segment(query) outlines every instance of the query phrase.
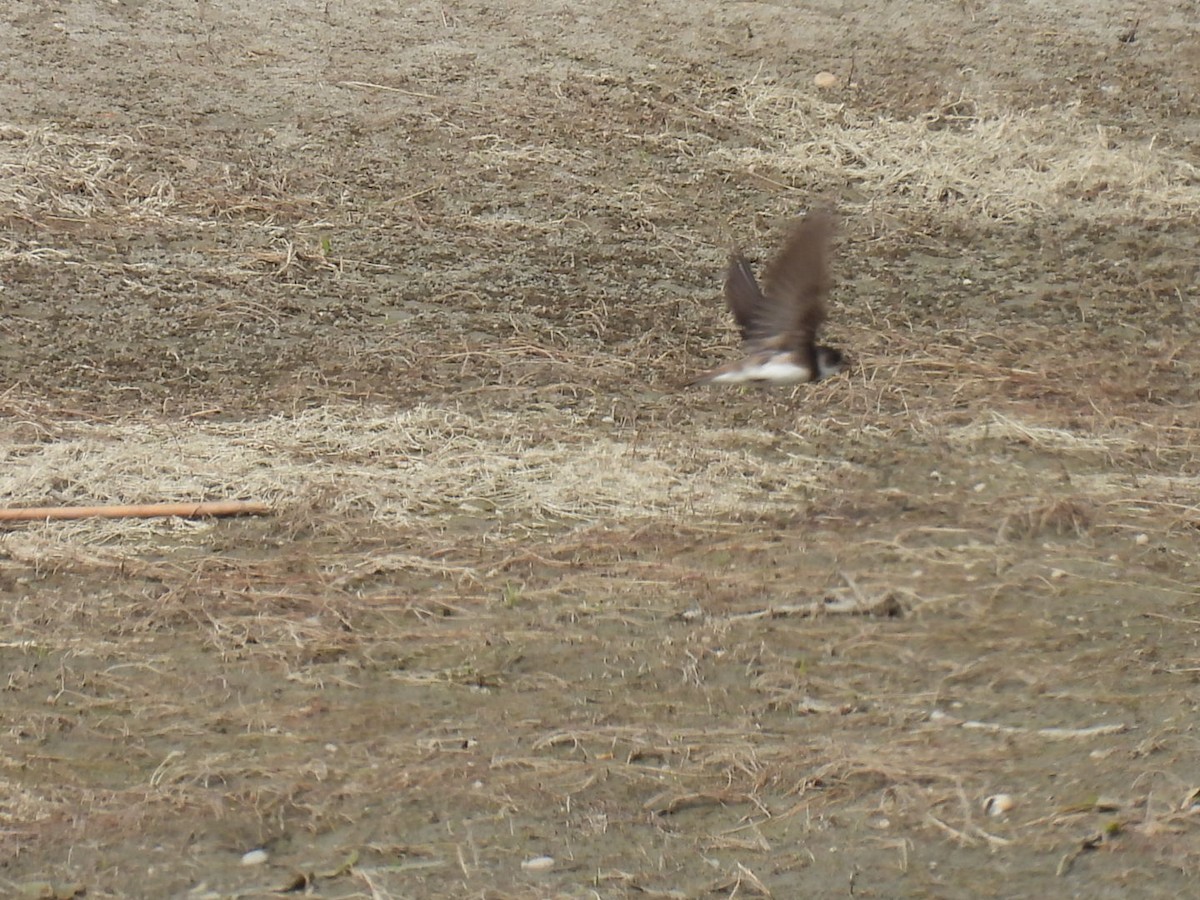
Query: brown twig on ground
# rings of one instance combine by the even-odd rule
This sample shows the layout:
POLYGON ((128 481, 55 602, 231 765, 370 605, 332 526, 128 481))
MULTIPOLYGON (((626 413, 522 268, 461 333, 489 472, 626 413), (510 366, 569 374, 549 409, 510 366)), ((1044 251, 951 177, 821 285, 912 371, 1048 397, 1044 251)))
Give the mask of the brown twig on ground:
POLYGON ((174 516, 191 518, 213 516, 260 515, 271 513, 269 505, 259 501, 217 501, 213 502, 181 503, 175 502, 128 505, 83 506, 79 507, 68 506, 0 509, 0 522, 11 521, 36 521, 56 519, 161 517, 174 516))

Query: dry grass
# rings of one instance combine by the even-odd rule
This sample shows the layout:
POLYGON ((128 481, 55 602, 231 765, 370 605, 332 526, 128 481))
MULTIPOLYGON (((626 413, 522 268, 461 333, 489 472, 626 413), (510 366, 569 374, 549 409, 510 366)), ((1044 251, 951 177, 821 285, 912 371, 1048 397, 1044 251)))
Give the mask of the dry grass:
MULTIPOLYGON (((698 429, 685 440, 638 444, 638 436, 610 426, 607 438, 594 434, 600 417, 555 408, 527 414, 468 415, 451 409, 375 410, 335 406, 257 421, 222 424, 138 421, 60 426, 53 442, 9 443, 5 451, 10 465, 0 483, 0 493, 14 503, 60 503, 146 501, 156 497, 171 499, 256 497, 286 509, 317 493, 332 499, 326 514, 364 518, 389 526, 412 525, 433 515, 457 512, 531 524, 550 519, 724 516, 743 509, 748 499, 760 497, 766 479, 784 496, 823 485, 846 463, 804 454, 804 438, 797 432, 781 450, 779 437, 757 429, 698 429)), ((795 422, 799 432, 818 433, 824 426, 812 420, 795 422)))
POLYGON ((987 111, 966 97, 920 119, 898 120, 858 113, 846 104, 826 102, 782 84, 752 82, 744 86, 732 112, 746 115, 762 131, 767 146, 721 154, 733 167, 779 173, 788 180, 804 183, 848 182, 868 198, 871 212, 881 216, 936 210, 938 218, 978 224, 981 218, 1020 224, 1036 217, 1149 222, 1190 218, 1200 201, 1200 170, 1183 154, 1161 148, 1154 137, 1124 136, 1119 128, 1102 126, 1070 110, 1054 107, 1029 112, 987 111))
MULTIPOLYGON (((61 422, 42 428, 29 419, 9 427, 0 492, 10 505, 179 502, 247 498, 263 499, 282 510, 319 504, 323 515, 377 523, 385 527, 412 527, 440 515, 482 516, 493 522, 525 528, 601 520, 690 522, 719 521, 755 510, 758 515, 786 515, 803 499, 831 501, 836 494, 870 487, 870 472, 827 444, 847 423, 802 413, 789 417, 787 431, 752 426, 690 429, 677 437, 618 425, 600 410, 546 407, 525 412, 468 413, 454 408, 420 407, 404 411, 333 405, 296 414, 232 423, 125 418, 111 423, 61 422)), ((1015 472, 981 473, 980 491, 1020 483, 1019 503, 1057 494, 1065 475, 1091 500, 1147 509, 1192 495, 1197 477, 1142 472, 1136 479, 1110 470, 1113 459, 1134 454, 1157 435, 1153 425, 1091 419, 1086 430, 1049 427, 993 411, 961 426, 927 409, 905 421, 864 417, 853 425, 870 446, 897 440, 916 421, 927 441, 970 453, 989 447, 1025 447, 1037 455, 1036 462, 1015 472)), ((154 532, 144 522, 91 524, 103 542, 154 532)), ((937 484, 952 478, 931 460, 924 476, 937 484)), ((1198 435, 1176 428, 1172 446, 1195 444, 1198 435)), ((851 388, 850 404, 871 393, 871 386, 851 388)))
POLYGON ((136 186, 131 176, 133 169, 127 158, 145 144, 129 135, 102 135, 94 137, 81 137, 46 126, 23 128, 3 122, 0 126, 0 170, 4 175, 0 195, 0 202, 6 209, 28 216, 46 216, 79 222, 119 217, 133 224, 148 217, 158 217, 176 202, 170 184, 161 180, 136 186))
MULTIPOLYGON (((286 869, 258 880, 263 887, 286 887, 289 869, 320 870, 317 882, 391 896, 496 883, 525 896, 523 860, 555 856, 552 879, 585 879, 597 891, 762 891, 797 879, 841 877, 814 847, 830 842, 884 880, 913 874, 913 858, 1031 857, 1066 877, 1097 847, 1138 854, 1143 844, 1180 873, 1194 866, 1195 815, 1184 763, 1196 750, 1186 712, 1160 705, 1161 679, 1186 679, 1198 662, 1164 627, 1194 599, 1185 581, 1197 510, 1176 505, 1195 479, 1149 473, 1117 479, 1155 427, 1096 418, 1086 434, 1052 426, 1053 413, 1031 404, 966 423, 933 407, 861 418, 852 447, 825 450, 844 423, 789 414, 789 431, 758 427, 624 430, 598 416, 544 407, 520 417, 424 407, 403 411, 342 405, 233 424, 126 417, 113 422, 48 421, 31 405, 10 429, 4 495, 21 502, 266 496, 284 513, 279 523, 92 522, 23 527, 4 535, 1 572, 18 593, 6 609, 14 691, 46 703, 23 706, 25 740, 51 741, 66 716, 89 722, 91 762, 54 763, 79 773, 62 788, 12 791, 10 840, 48 841, 68 820, 85 859, 104 844, 95 830, 113 822, 132 834, 159 833, 178 815, 212 823, 221 837, 189 852, 217 858, 265 845, 286 869), (924 450, 885 486, 877 462, 917 421, 924 450), (993 819, 984 806, 999 791, 1016 797, 1015 811, 993 819), (134 732, 138 750, 117 762, 105 748, 134 732), (1163 617, 1128 621, 1127 608, 1158 609, 1163 617), (652 847, 666 865, 637 861, 652 847), (695 871, 694 853, 718 863, 695 871)), ((869 380, 843 383, 829 402, 854 408, 877 390, 869 380)))
MULTIPOLYGON (((625 80, 582 62, 566 78, 539 74, 536 115, 527 88, 484 98, 456 91, 454 43, 468 10, 415 6, 435 31, 422 65, 446 67, 420 91, 332 72, 355 106, 356 139, 222 162, 155 129, 0 126, 0 264, 36 308, 35 284, 68 273, 112 289, 118 325, 146 321, 120 370, 86 339, 97 329, 83 300, 41 331, 86 366, 95 404, 25 374, 0 397, 0 501, 12 505, 258 498, 278 512, 258 521, 98 521, 25 524, 0 533, 0 617, 9 719, 0 741, 0 891, 82 884, 90 896, 231 896, 299 888, 342 897, 1036 895, 1057 875, 1066 892, 1122 896, 1136 883, 1179 895, 1197 870, 1196 591, 1200 433, 1193 416, 1198 358, 1177 324, 1188 308, 1177 280, 993 227, 1071 221, 1088 234, 1191 226, 1200 197, 1196 168, 1175 142, 1114 130, 1083 109, 988 110, 968 97, 916 118, 867 113, 766 78, 650 70, 625 80), (769 231, 754 215, 793 211, 798 195, 842 195, 849 238, 833 330, 856 359, 850 375, 792 392, 679 392, 674 384, 733 342, 715 296, 729 206, 745 203, 738 234, 754 242, 769 231), (990 261, 1055 252, 1082 300, 1043 300, 1007 314, 1032 265, 990 261), (924 231, 952 225, 968 236, 953 256, 919 269, 891 247, 929 250, 924 231), (160 230, 169 237, 136 258, 104 259, 94 247, 160 230), (205 371, 186 415, 172 404, 192 364, 205 371), (984 291, 955 268, 966 252, 996 283, 984 291), (1136 325, 1137 337, 1109 335, 1097 321, 1136 325), (240 866, 241 854, 262 846, 268 867, 240 866), (211 357, 185 355, 216 334, 211 357)), ((1144 254, 1146 269, 1172 261, 1168 228, 1144 254)))

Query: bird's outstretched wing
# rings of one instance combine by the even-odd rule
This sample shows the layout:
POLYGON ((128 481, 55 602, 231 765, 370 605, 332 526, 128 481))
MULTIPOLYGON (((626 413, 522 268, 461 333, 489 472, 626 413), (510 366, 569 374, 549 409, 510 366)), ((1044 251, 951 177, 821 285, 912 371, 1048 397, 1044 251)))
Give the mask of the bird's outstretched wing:
POLYGON ((763 301, 752 318, 752 324, 743 330, 750 340, 780 340, 793 347, 812 343, 826 317, 825 296, 830 286, 828 255, 834 227, 834 217, 829 211, 817 211, 810 214, 793 225, 782 247, 764 271, 763 301))
POLYGON ((743 341, 751 340, 756 335, 757 323, 761 318, 766 300, 750 268, 749 263, 736 247, 731 254, 724 287, 725 299, 740 331, 743 341))

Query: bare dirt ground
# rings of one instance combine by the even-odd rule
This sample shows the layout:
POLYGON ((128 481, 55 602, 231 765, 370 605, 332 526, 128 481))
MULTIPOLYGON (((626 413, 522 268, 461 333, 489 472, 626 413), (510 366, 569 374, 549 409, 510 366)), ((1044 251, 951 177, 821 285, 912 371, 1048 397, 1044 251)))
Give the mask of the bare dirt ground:
POLYGON ((0 659, 5 688, 0 746, 0 894, 63 897, 255 897, 288 887, 323 897, 1178 897, 1194 890, 1200 862, 1200 464, 1197 219, 1200 202, 1200 7, 1195 3, 1031 2, 567 3, 53 0, 8 5, 0 18, 0 497, 5 505, 245 498, 270 500, 277 514, 260 520, 37 523, 0 532, 0 659), (790 216, 828 201, 842 216, 829 338, 854 356, 850 373, 797 390, 678 390, 677 383, 736 351, 719 286, 730 240, 763 257, 790 216))

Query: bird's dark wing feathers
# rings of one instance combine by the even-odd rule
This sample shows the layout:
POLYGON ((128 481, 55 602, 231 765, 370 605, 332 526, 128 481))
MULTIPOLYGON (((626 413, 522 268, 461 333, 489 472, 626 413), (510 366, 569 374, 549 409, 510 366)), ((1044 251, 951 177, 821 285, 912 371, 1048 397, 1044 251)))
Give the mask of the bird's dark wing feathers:
POLYGON ((812 344, 826 316, 824 297, 830 286, 828 257, 834 224, 833 215, 826 211, 815 211, 793 225, 781 249, 764 271, 764 301, 754 315, 749 337, 756 339, 781 338, 793 346, 812 344))
POLYGON ((747 261, 738 249, 734 249, 731 255, 724 287, 725 299, 744 340, 749 340, 756 336, 756 324, 766 304, 766 300, 756 281, 747 261))

